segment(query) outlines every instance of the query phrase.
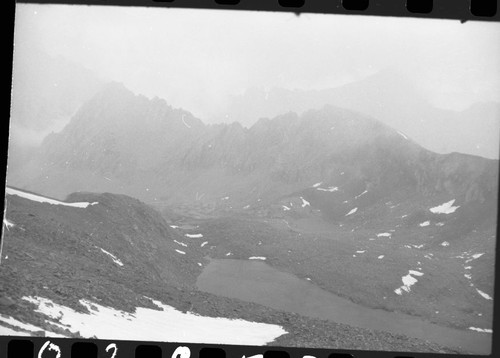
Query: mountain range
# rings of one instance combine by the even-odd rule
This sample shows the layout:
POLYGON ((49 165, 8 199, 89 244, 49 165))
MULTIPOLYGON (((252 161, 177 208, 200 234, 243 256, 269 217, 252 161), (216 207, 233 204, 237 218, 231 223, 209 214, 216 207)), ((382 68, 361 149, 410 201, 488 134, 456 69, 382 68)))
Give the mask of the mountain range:
MULTIPOLYGON (((105 250, 125 261, 136 262, 140 272, 152 282, 169 281, 176 287, 183 287, 183 279, 193 282, 207 258, 224 259, 230 256, 236 259, 265 258, 269 265, 314 282, 319 287, 364 306, 408 313, 442 325, 463 329, 491 326, 498 202, 499 160, 461 153, 439 154, 423 147, 411 135, 363 113, 329 104, 311 108, 301 113, 287 111, 272 118, 262 118, 248 128, 239 123, 208 125, 187 110, 173 108, 164 100, 135 94, 119 83, 109 83, 83 104, 62 131, 48 135, 29 161, 7 169, 7 185, 68 202, 100 203, 83 211, 52 208, 9 195, 7 219, 30 228, 51 245, 64 240, 64 251, 87 250, 86 256, 102 252, 99 262, 117 269, 105 250)), ((6 235, 17 245, 23 245, 13 235, 25 238, 27 234, 19 227, 6 235)), ((102 273, 83 260, 79 265, 88 269, 92 278, 102 273)), ((34 237, 29 238, 33 248, 40 244, 34 237)), ((60 290, 58 296, 72 296, 60 290)))
POLYGON ((215 116, 213 120, 237 121, 248 127, 252 125, 260 118, 271 118, 288 111, 301 113, 312 108, 320 108, 327 104, 371 115, 386 124, 406 134, 427 149, 439 153, 459 152, 491 158, 499 158, 500 124, 500 102, 481 102, 461 111, 438 108, 406 76, 391 69, 386 69, 364 79, 338 87, 319 90, 309 90, 273 88, 266 90, 259 88, 250 88, 240 95, 234 96, 225 109, 215 116))
POLYGON ((376 119, 357 112, 328 105, 299 114, 289 112, 270 119, 263 118, 247 129, 237 122, 230 124, 207 125, 187 111, 173 108, 160 98, 149 99, 133 93, 120 84, 113 82, 84 104, 61 132, 48 135, 34 157, 20 170, 8 172, 8 182, 13 185, 61 198, 75 191, 109 191, 127 194, 152 203, 178 203, 194 201, 212 202, 227 196, 242 207, 263 198, 270 202, 306 189, 315 183, 321 182, 328 186, 341 188, 340 192, 353 196, 367 190, 372 202, 400 194, 407 198, 418 194, 424 200, 440 197, 454 199, 459 203, 478 203, 486 207, 495 207, 498 181, 498 161, 460 153, 438 154, 425 149, 406 134, 396 130, 376 119))

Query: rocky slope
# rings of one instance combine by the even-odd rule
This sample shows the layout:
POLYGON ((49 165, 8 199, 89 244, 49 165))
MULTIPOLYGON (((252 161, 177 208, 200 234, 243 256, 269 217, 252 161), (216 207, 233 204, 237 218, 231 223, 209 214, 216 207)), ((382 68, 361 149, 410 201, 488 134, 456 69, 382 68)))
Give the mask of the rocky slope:
POLYGON ((277 340, 273 345, 352 349, 378 349, 452 353, 457 351, 428 342, 383 332, 365 330, 331 322, 308 318, 233 299, 223 298, 194 290, 193 282, 201 269, 197 262, 205 262, 198 247, 168 226, 156 211, 135 199, 123 195, 80 193, 72 195, 63 204, 52 204, 26 198, 12 193, 6 195, 6 214, 3 229, 4 244, 0 269, 0 331, 6 327, 22 334, 45 335, 43 331, 31 331, 29 324, 66 337, 78 337, 80 333, 69 330, 55 320, 49 322, 43 314, 36 312, 33 304, 21 298, 27 296, 42 296, 57 304, 72 308, 78 312, 90 314, 89 309, 79 303, 81 299, 89 300, 103 306, 134 313, 137 307, 157 308, 146 296, 159 300, 184 312, 189 311, 206 316, 235 318, 281 325, 289 332, 277 340), (67 206, 71 203, 88 203, 86 207, 67 206), (13 323, 8 317, 13 318, 25 326, 13 323), (180 250, 190 251, 187 255, 180 250))

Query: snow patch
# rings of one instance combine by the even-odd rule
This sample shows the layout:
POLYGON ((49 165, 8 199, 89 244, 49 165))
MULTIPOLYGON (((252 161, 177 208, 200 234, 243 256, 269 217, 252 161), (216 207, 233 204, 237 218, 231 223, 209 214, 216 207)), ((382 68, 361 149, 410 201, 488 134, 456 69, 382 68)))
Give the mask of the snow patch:
POLYGON ((440 244, 440 245, 444 247, 446 247, 450 245, 450 243, 446 241, 445 241, 440 244))
MULTIPOLYGON (((464 262, 467 263, 468 263, 474 260, 479 258, 485 254, 483 253, 476 253, 476 254, 469 256, 468 255, 468 259, 464 262)), ((460 258, 464 258, 462 255, 460 258)))
POLYGON ((314 184, 312 187, 316 188, 320 186, 322 183, 323 182, 319 182, 319 183, 314 184))
POLYGON ((188 245, 182 242, 176 241, 178 240, 173 240, 174 242, 182 246, 187 247, 188 245))
POLYGON ((412 286, 419 281, 414 277, 412 275, 417 276, 421 276, 425 275, 421 272, 413 270, 409 270, 408 274, 402 277, 402 279, 403 285, 395 290, 394 291, 396 294, 401 295, 402 291, 409 292, 411 291, 411 286, 412 286))
POLYGON ((357 207, 353 209, 348 212, 345 216, 348 216, 354 214, 358 209, 357 207))
POLYGON ((444 226, 444 222, 439 222, 434 225, 438 226, 440 226, 438 227, 444 226))
POLYGON ((201 234, 185 234, 186 237, 191 238, 200 238, 204 236, 200 233, 201 234))
POLYGON ((203 247, 208 244, 208 241, 203 242, 200 246, 201 247, 203 247))
POLYGON ((331 186, 325 189, 326 188, 317 188, 318 192, 319 191, 334 192, 339 190, 338 187, 335 187, 331 186))
POLYGON ((190 129, 192 127, 188 124, 187 124, 184 118, 185 116, 186 115, 182 114, 182 121, 185 126, 190 129))
POLYGON ((284 205, 282 205, 282 207, 284 211, 287 211, 292 210, 290 208, 284 205))
POLYGON ((24 300, 34 303, 38 306, 37 311, 53 319, 60 319, 60 323, 65 326, 72 332, 79 332, 82 337, 87 338, 97 337, 102 340, 135 340, 165 342, 177 342, 215 344, 257 345, 265 345, 273 341, 278 337, 287 333, 281 326, 234 319, 207 317, 188 312, 184 313, 159 301, 151 300, 161 310, 138 307, 133 314, 117 310, 84 300, 80 300, 80 304, 85 307, 93 306, 96 310, 92 310, 90 314, 79 313, 68 307, 57 304, 47 299, 39 297, 23 297, 24 300))
POLYGON ((420 227, 425 227, 430 225, 430 221, 426 221, 419 224, 420 227))
POLYGON ((450 214, 455 212, 460 206, 453 206, 455 199, 454 199, 450 201, 429 209, 432 213, 439 214, 450 214))
POLYGON ((382 259, 386 256, 385 255, 382 255, 378 256, 378 259, 382 259))
POLYGON ((299 198, 302 200, 302 207, 310 206, 310 203, 307 201, 302 197, 299 198))
POLYGON ((488 300, 493 300, 493 298, 491 296, 484 292, 476 288, 476 291, 484 298, 488 300))
POLYGON ((416 276, 423 276, 424 274, 422 272, 413 270, 409 270, 409 273, 416 276))
POLYGON ((122 266, 123 266, 123 263, 115 256, 109 252, 101 248, 99 248, 101 251, 111 257, 112 259, 117 265, 122 266))
POLYGON ((185 255, 186 253, 186 252, 176 249, 174 250, 179 253, 180 254, 181 254, 185 255))
POLYGON ((82 208, 86 208, 90 205, 91 206, 98 204, 98 202, 92 202, 94 203, 86 202, 82 202, 68 203, 59 201, 54 199, 50 199, 45 197, 25 192, 8 187, 5 188, 5 193, 9 195, 15 195, 29 200, 36 201, 42 203, 46 203, 54 205, 59 205, 71 207, 82 208))
POLYGON ((3 224, 6 226, 7 230, 11 230, 9 229, 15 226, 12 222, 5 218, 3 220, 3 224))
POLYGON ((359 198, 360 197, 368 192, 366 189, 365 191, 364 191, 360 194, 356 196, 355 195, 355 199, 359 198))
POLYGON ((469 327, 469 330, 477 331, 478 332, 488 333, 492 333, 494 332, 490 329, 485 329, 473 327, 469 327))
POLYGON ((391 237, 392 234, 390 233, 384 232, 386 233, 381 233, 377 234, 377 237, 391 237))
POLYGON ((396 132, 400 135, 405 139, 408 140, 408 138, 405 134, 400 131, 398 131, 396 132))
POLYGON ((253 257, 249 257, 249 260, 266 260, 266 257, 252 256, 253 257))
POLYGON ((0 336, 32 336, 36 332, 45 332, 45 337, 64 338, 70 338, 63 335, 44 330, 44 329, 39 327, 21 322, 12 317, 5 317, 0 314, 0 322, 2 322, 15 327, 23 331, 19 331, 6 327, 0 326, 0 336))
POLYGON ((358 250, 360 251, 356 251, 356 253, 363 253, 367 251, 365 250, 358 250))
POLYGON ((228 256, 233 255, 231 254, 233 253, 229 252, 225 255, 228 256))
POLYGON ((172 228, 175 229, 179 228, 179 226, 175 225, 168 225, 172 228))

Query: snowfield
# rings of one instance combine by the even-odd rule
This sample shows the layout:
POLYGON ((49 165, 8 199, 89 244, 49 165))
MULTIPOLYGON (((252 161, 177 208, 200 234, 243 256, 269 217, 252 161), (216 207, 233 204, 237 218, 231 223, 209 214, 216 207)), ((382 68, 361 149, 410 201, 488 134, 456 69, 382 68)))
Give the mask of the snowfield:
POLYGON ((90 204, 90 206, 98 204, 98 202, 88 203, 90 202, 83 202, 67 203, 37 195, 25 192, 8 187, 6 187, 5 192, 6 195, 15 195, 29 200, 36 201, 42 203, 46 203, 54 205, 59 205, 80 208, 87 208, 90 204))
POLYGON ((439 214, 450 214, 455 212, 460 206, 453 206, 455 199, 454 199, 450 201, 429 209, 432 213, 439 214))
MULTIPOLYGON (((155 300, 151 301, 162 310, 161 311, 138 307, 133 314, 117 310, 81 299, 80 304, 90 310, 90 314, 79 313, 68 307, 57 304, 45 298, 39 297, 22 297, 27 301, 37 305, 37 311, 47 316, 47 322, 52 323, 58 320, 60 324, 72 332, 78 332, 82 337, 89 338, 95 336, 99 339, 114 340, 145 340, 149 341, 249 345, 264 345, 273 341, 278 337, 287 333, 281 326, 235 319, 206 317, 191 313, 183 313, 172 307, 155 300)), ((0 334, 10 334, 9 330, 0 326, 0 334)), ((48 331, 47 336, 57 336, 48 331)))

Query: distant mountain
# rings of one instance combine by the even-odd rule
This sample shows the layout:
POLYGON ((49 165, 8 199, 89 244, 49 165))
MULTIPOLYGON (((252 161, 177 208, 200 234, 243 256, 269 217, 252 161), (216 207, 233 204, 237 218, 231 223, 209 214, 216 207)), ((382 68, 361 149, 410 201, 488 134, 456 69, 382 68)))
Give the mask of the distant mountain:
POLYGON ((249 89, 242 95, 234 97, 226 110, 221 112, 217 119, 238 121, 247 127, 252 125, 260 118, 265 117, 270 118, 289 111, 301 113, 312 108, 318 109, 327 104, 349 109, 369 115, 398 130, 403 132, 425 148, 440 153, 458 152, 492 158, 498 158, 500 153, 500 103, 495 102, 479 103, 462 112, 441 109, 433 106, 405 76, 389 70, 384 70, 365 79, 336 88, 321 90, 290 90, 275 88, 268 91, 256 88, 249 89))
POLYGON ((414 211, 432 204, 455 199, 458 206, 469 203, 481 220, 495 214, 498 182, 498 161, 457 153, 442 155, 426 150, 405 134, 397 131, 375 119, 353 111, 327 106, 319 110, 310 110, 300 115, 289 113, 270 119, 261 119, 248 129, 237 123, 207 126, 185 110, 171 108, 165 101, 135 95, 120 84, 112 83, 83 105, 62 132, 47 137, 37 154, 22 170, 9 171, 7 183, 62 198, 73 191, 84 191, 124 193, 152 203, 165 204, 199 203, 215 209, 235 209, 256 204, 281 205, 283 198, 302 197, 323 208, 322 215, 331 220, 337 220, 346 214, 343 202, 365 191, 369 193, 363 196, 367 208, 392 198, 416 201, 414 211), (323 191, 307 189, 321 181, 323 191), (326 189, 339 187, 338 193, 326 189))
POLYGON ((41 142, 46 135, 53 131, 58 131, 64 127, 82 104, 93 96, 104 83, 96 74, 89 70, 60 56, 51 56, 39 49, 33 48, 28 49, 23 42, 16 43, 13 61, 13 78, 10 126, 9 156, 13 159, 11 163, 15 167, 17 163, 22 163, 29 159, 33 151, 41 142))
POLYGON ((37 48, 27 48, 22 42, 15 46, 13 62, 13 78, 11 124, 23 128, 29 128, 35 131, 41 131, 50 130, 60 122, 67 122, 79 107, 83 103, 92 97, 104 83, 95 73, 76 63, 70 61, 60 56, 52 56, 37 48))

